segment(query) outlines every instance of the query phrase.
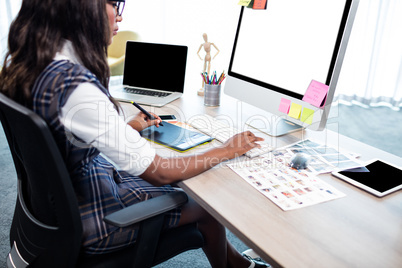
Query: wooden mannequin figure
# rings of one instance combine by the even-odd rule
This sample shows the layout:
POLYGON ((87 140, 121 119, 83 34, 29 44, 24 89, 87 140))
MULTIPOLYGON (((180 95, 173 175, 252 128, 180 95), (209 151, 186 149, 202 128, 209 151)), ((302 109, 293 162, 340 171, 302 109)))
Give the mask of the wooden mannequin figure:
MULTIPOLYGON (((197 52, 197 54, 202 61, 201 55, 200 57, 199 53, 200 51, 202 47, 203 47, 206 53, 204 60, 204 66, 203 71, 204 73, 207 72, 209 76, 210 75, 211 75, 210 71, 211 63, 211 44, 217 51, 217 52, 212 59, 213 59, 219 54, 220 50, 216 47, 214 43, 212 43, 208 42, 208 38, 206 33, 204 33, 203 36, 205 43, 201 44, 197 52)), ((204 81, 202 81, 202 86, 200 90, 198 91, 198 95, 204 95, 204 81)))

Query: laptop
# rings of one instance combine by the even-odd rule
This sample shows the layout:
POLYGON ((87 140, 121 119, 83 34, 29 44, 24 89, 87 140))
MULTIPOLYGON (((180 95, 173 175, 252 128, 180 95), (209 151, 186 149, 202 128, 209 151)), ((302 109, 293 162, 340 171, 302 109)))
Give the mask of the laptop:
POLYGON ((182 96, 184 88, 188 48, 187 46, 164 44, 149 43, 133 41, 128 41, 126 45, 126 50, 123 79, 123 86, 115 86, 110 88, 110 93, 116 100, 120 101, 129 102, 134 101, 138 103, 152 106, 161 107, 174 100, 182 96))

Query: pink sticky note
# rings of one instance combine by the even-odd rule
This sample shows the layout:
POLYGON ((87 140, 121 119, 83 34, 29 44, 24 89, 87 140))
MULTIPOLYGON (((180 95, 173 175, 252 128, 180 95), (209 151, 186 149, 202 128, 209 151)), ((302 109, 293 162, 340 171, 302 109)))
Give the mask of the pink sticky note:
POLYGON ((326 85, 320 82, 313 80, 312 80, 302 100, 307 102, 319 108, 324 106, 325 104, 326 99, 329 87, 329 86, 326 85))
POLYGON ((253 7, 253 9, 266 9, 267 5, 267 0, 254 0, 253 7))
POLYGON ((288 114, 291 103, 291 101, 287 99, 282 98, 279 106, 279 111, 284 113, 288 114))

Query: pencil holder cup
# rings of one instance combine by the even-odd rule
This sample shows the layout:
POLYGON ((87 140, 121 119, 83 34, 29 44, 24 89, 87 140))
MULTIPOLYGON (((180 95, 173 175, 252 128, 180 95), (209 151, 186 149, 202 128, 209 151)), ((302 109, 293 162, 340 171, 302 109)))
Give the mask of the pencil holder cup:
POLYGON ((204 105, 207 106, 219 106, 220 104, 220 95, 221 85, 217 85, 205 84, 204 87, 204 105))

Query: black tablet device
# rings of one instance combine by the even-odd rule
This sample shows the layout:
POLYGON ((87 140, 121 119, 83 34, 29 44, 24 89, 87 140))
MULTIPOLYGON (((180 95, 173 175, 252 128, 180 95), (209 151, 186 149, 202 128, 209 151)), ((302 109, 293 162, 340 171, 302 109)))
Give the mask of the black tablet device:
POLYGON ((213 138, 202 133, 194 131, 189 130, 164 121, 163 124, 165 126, 160 126, 159 128, 152 126, 140 132, 142 136, 147 139, 171 148, 182 152, 190 149, 201 144, 211 141, 213 138))
POLYGON ((402 189, 402 172, 401 168, 391 164, 378 159, 373 159, 366 163, 364 167, 335 172, 332 173, 333 175, 369 192, 377 196, 381 197, 396 191, 402 189))

